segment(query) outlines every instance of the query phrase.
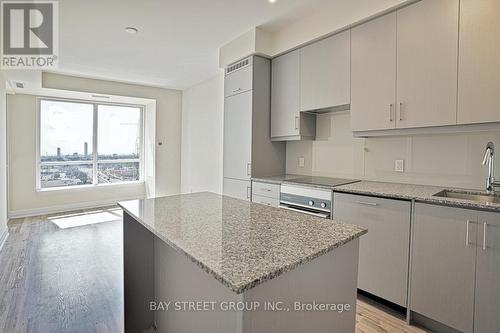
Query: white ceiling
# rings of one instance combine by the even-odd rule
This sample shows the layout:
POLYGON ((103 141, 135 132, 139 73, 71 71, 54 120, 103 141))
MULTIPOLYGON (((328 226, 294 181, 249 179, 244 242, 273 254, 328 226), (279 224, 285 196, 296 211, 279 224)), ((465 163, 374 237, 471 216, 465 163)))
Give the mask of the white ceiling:
POLYGON ((266 29, 279 29, 285 24, 323 2, 348 0, 278 0, 274 3, 264 0, 65 0, 59 2, 60 20, 59 38, 60 52, 59 72, 64 73, 140 83, 178 89, 184 89, 215 75, 218 69, 218 48, 255 26, 266 24, 266 29), (128 26, 138 27, 139 33, 134 35, 128 34, 123 29, 128 26))

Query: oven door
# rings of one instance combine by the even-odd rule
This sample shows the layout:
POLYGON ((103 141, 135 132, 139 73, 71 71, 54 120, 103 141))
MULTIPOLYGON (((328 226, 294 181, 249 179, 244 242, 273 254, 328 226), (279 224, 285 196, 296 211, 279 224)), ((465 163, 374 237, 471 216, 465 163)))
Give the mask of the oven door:
POLYGON ((322 218, 329 219, 330 217, 330 213, 328 212, 318 210, 309 208, 310 207, 304 207, 290 204, 280 203, 280 208, 305 214, 314 216, 322 218))

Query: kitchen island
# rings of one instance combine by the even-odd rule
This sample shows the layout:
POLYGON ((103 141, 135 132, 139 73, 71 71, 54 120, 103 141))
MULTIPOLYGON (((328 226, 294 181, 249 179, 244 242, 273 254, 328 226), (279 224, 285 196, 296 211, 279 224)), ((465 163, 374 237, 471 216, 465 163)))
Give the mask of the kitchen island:
POLYGON ((163 333, 208 332, 228 333, 245 332, 354 332, 359 237, 368 231, 360 227, 240 200, 207 192, 130 201, 118 203, 123 209, 125 324, 125 332, 140 332, 153 326, 163 333))

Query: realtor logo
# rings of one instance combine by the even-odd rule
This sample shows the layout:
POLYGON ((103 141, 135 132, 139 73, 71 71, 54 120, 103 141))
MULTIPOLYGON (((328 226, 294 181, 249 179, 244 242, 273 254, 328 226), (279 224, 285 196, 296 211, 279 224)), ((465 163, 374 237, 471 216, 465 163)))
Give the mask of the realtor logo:
POLYGON ((1 14, 2 22, 1 45, 2 49, 1 56, 1 69, 53 69, 57 67, 58 39, 58 3, 55 1, 1 1, 1 14))

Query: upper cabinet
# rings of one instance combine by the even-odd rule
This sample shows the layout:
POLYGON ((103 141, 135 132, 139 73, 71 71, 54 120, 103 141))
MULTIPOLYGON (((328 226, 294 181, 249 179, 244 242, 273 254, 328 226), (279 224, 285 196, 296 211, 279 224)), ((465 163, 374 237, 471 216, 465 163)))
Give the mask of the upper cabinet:
POLYGON ((382 130, 395 128, 396 80, 396 13, 392 13, 352 29, 351 36, 351 92, 352 96, 351 105, 351 127, 352 131, 382 130))
POLYGON ((457 75, 458 49, 458 34, 459 0, 424 0, 415 4, 397 11, 397 103, 398 113, 396 118, 397 128, 405 128, 450 125, 456 125, 457 75))
POLYGON ((460 21, 459 83, 458 106, 458 124, 494 122, 500 121, 500 63, 499 59, 500 49, 500 0, 461 0, 460 21))
POLYGON ((352 81, 351 126, 353 131, 364 131, 457 125, 457 81, 459 0, 423 0, 352 29, 351 40, 352 81))
MULTIPOLYGON (((245 65, 248 66, 240 69, 236 69, 230 72, 231 75, 226 76, 224 86, 224 96, 225 98, 244 92, 252 90, 252 85, 253 67, 250 65, 245 65)), ((244 61, 251 62, 251 58, 244 61)), ((228 69, 225 70, 228 71, 228 69)))
POLYGON ((299 49, 276 58, 272 60, 272 76, 271 80, 272 84, 271 91, 271 136, 273 140, 278 141, 309 139, 314 138, 315 132, 315 119, 314 115, 300 113, 300 56, 299 49))
POLYGON ((350 31, 346 31, 314 43, 300 49, 300 111, 307 111, 316 110, 334 107, 348 106, 350 103, 350 31))

